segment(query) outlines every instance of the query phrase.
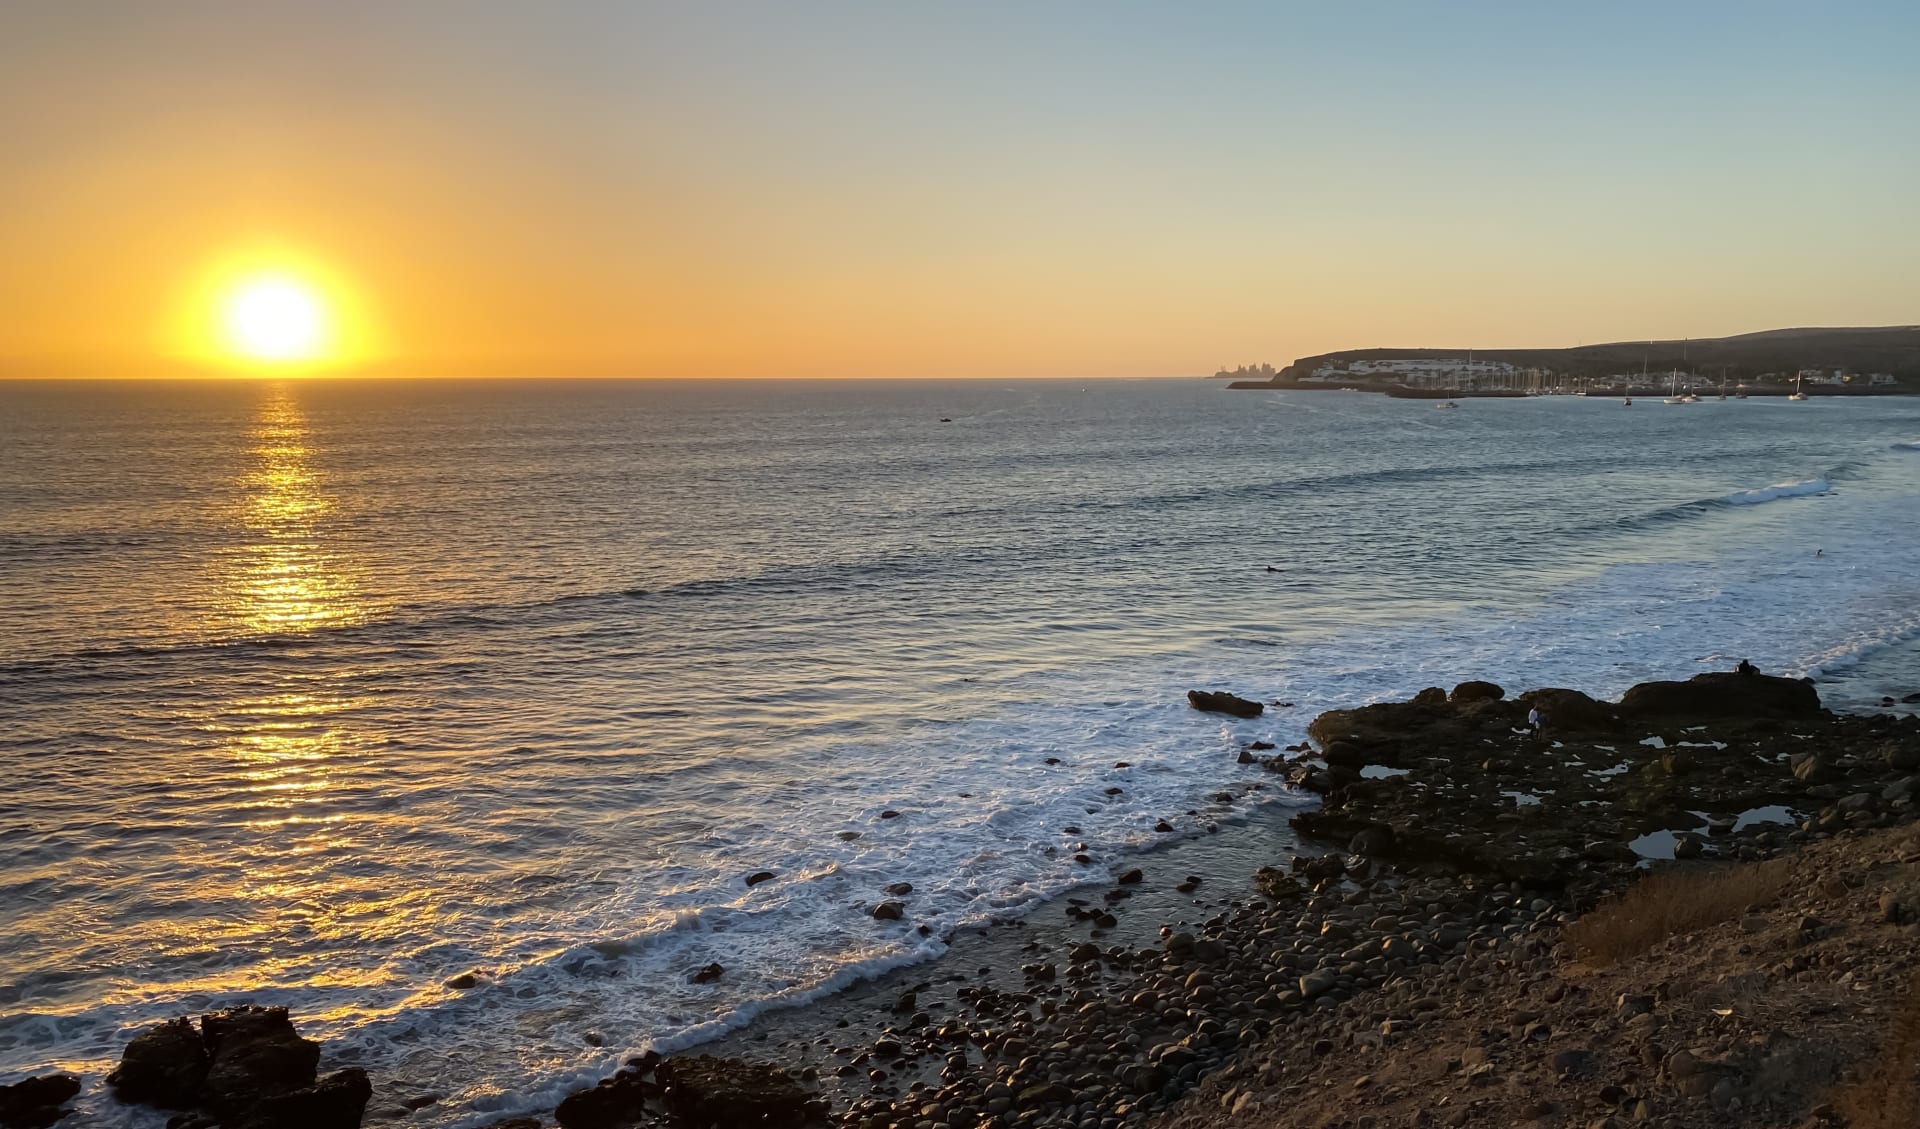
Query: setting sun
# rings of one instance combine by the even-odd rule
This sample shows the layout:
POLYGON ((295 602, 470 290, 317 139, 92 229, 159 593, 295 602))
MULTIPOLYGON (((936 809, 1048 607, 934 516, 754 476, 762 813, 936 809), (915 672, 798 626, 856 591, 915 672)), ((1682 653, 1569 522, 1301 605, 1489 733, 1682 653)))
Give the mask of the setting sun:
POLYGON ((262 277, 244 281, 223 300, 222 317, 226 347, 235 355, 251 361, 279 363, 304 362, 322 359, 328 351, 329 321, 325 305, 317 290, 289 277, 262 277))

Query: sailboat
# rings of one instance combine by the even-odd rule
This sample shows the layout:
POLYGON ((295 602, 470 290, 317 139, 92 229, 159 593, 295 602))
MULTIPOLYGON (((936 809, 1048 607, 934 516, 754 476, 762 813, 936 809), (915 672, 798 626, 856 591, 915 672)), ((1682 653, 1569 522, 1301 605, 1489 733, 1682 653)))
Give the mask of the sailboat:
POLYGON ((1672 372, 1670 386, 1670 395, 1662 402, 1668 405, 1684 404, 1697 402, 1697 397, 1693 396, 1690 390, 1684 396, 1680 394, 1678 387, 1678 372, 1676 367, 1672 372))
POLYGON ((1795 391, 1786 398, 1791 401, 1805 401, 1809 399, 1808 395, 1802 388, 1802 376, 1796 375, 1795 391))
MULTIPOLYGON (((1453 400, 1452 389, 1449 389, 1448 397, 1435 405, 1436 410, 1443 410, 1458 409, 1458 404, 1453 400)), ((1470 349, 1468 361, 1468 366, 1471 370, 1471 351, 1470 349)))

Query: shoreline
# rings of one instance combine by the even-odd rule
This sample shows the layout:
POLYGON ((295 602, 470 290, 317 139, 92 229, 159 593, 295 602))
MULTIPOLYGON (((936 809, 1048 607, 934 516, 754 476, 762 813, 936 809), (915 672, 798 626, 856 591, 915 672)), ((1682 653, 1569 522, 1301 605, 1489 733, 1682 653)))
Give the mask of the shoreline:
MULTIPOLYGON (((1172 1115, 1202 1083, 1242 1063, 1242 1045, 1259 1046, 1299 1015, 1323 1019, 1401 977, 1556 930, 1642 869, 1615 850, 1582 859, 1581 875, 1557 873, 1528 834, 1480 858, 1413 840, 1398 846, 1364 839, 1381 824, 1421 825, 1471 812, 1496 826, 1525 827, 1526 804, 1491 786, 1414 807, 1393 806, 1424 773, 1458 768, 1406 762, 1406 744, 1456 739, 1461 710, 1481 716, 1512 753, 1548 758, 1532 766, 1549 774, 1582 771, 1580 758, 1513 733, 1525 716, 1518 702, 1499 699, 1450 705, 1406 732, 1361 733, 1363 752, 1355 756, 1351 715, 1436 708, 1429 690, 1423 706, 1389 704, 1321 715, 1313 725, 1321 748, 1263 759, 1266 792, 1291 784, 1326 795, 1326 807, 1248 804, 1239 796, 1215 833, 1197 831, 1124 860, 1120 882, 1090 883, 1009 922, 963 930, 931 961, 897 968, 813 1002, 769 1009, 740 1029, 688 1048, 671 1059, 773 1062, 830 1102, 836 1126, 1134 1126, 1172 1115), (1144 995, 1166 1004, 1156 1019, 1112 1002, 1144 995), (959 1120, 907 1116, 930 1105, 959 1120), (1079 1084, 1101 1074, 1134 1081, 1079 1084), (1328 972, 1309 997, 1306 980, 1328 972), (1363 955, 1359 941, 1386 947, 1363 955), (1439 924, 1425 913, 1445 905, 1439 924)), ((1690 792, 1639 815, 1654 823, 1732 799, 1714 791, 1712 771, 1672 773, 1673 754, 1711 759, 1721 743, 1781 740, 1778 724, 1716 718, 1691 726, 1668 718, 1644 723, 1671 738, 1656 746, 1612 738, 1610 746, 1639 767, 1623 783, 1654 773, 1690 792)), ((1754 859, 1788 850, 1827 833, 1760 826, 1710 833, 1705 853, 1754 859)), ((1920 730, 1920 720, 1823 714, 1795 724, 1845 748, 1920 730)), ((411 1083, 375 1077, 366 1121, 402 1124, 439 1097, 411 1083)), ((554 1124, 553 1112, 511 1115, 473 1111, 453 1123, 526 1129, 554 1124)), ((659 1092, 645 1072, 629 1072, 642 1124, 682 1124, 656 1118, 659 1092)), ((1746 782, 1769 794, 1809 787, 1783 763, 1765 767, 1791 781, 1746 782)), ((1602 818, 1583 815, 1569 825, 1592 832, 1602 818)), ((1873 816, 1912 820, 1908 806, 1873 816)), ((1448 838, 1475 832, 1456 817, 1448 838)))

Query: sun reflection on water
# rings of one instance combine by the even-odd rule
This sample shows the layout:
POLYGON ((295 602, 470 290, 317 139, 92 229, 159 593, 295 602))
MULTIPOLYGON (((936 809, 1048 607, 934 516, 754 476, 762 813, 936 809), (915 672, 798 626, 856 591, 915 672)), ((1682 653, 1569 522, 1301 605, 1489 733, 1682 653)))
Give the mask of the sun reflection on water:
POLYGON ((328 543, 322 524, 335 505, 313 463, 312 437, 301 408, 286 386, 276 387, 262 403, 250 435, 254 460, 240 481, 246 496, 238 520, 248 536, 237 552, 228 587, 228 612, 232 621, 250 635, 290 634, 358 622, 366 616, 352 573, 328 543))

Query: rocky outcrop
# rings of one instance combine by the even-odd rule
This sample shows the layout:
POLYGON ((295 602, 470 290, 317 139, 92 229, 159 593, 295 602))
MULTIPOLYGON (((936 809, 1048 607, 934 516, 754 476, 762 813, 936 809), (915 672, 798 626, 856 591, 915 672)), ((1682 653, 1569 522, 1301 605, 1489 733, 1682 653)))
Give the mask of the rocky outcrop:
POLYGON ((150 1027, 127 1046, 120 1065, 107 1079, 119 1101, 193 1112, 169 1122, 181 1129, 357 1129, 372 1091, 364 1070, 351 1068, 317 1079, 320 1045, 298 1035, 285 1009, 245 1006, 203 1016, 198 1027, 184 1017, 150 1027))
POLYGON ((564 1129, 622 1129, 648 1116, 648 1103, 661 1097, 661 1087, 650 1078, 657 1059, 634 1059, 628 1066, 592 1087, 572 1092, 556 1109, 555 1116, 564 1129))
POLYGON ((1482 701, 1497 701, 1505 697, 1505 689, 1494 683, 1482 680, 1470 680, 1457 684, 1447 699, 1451 704, 1464 705, 1482 701))
POLYGON ((319 1079, 312 1085, 265 1097, 253 1102, 239 1115, 226 1123, 231 1129, 351 1129, 360 1125, 373 1088, 365 1071, 358 1068, 348 1068, 319 1079))
POLYGON ((1655 681, 1633 686, 1622 698, 1617 709, 1621 716, 1640 720, 1701 721, 1816 718, 1823 713, 1818 695, 1810 682, 1761 674, 1704 673, 1683 681, 1655 681))
POLYGON ((72 1112, 61 1107, 81 1091, 81 1083, 77 1077, 65 1073, 30 1077, 13 1085, 0 1086, 0 1127, 7 1129, 43 1129, 72 1112))
POLYGON ((1577 690, 1558 688, 1544 688, 1527 691, 1516 699, 1516 705, 1524 710, 1539 712, 1543 726, 1556 732, 1604 732, 1613 730, 1619 721, 1614 707, 1577 690))
POLYGON ((298 1036, 285 1008, 241 1007, 203 1017, 201 1027, 212 1060, 203 1084, 202 1104, 219 1116, 233 1118, 267 1098, 285 1094, 314 1085, 320 1053, 319 1044, 298 1036))
POLYGON ((1188 692, 1187 697, 1191 707, 1200 711, 1225 713, 1236 717, 1247 718, 1259 716, 1265 711, 1262 703, 1239 697, 1227 692, 1194 690, 1188 692))
POLYGON ((129 1042, 118 1068, 106 1079, 121 1102, 178 1110, 196 1107, 211 1060, 201 1035, 191 1020, 183 1017, 148 1028, 129 1042))
POLYGON ((1886 826, 1920 803, 1920 719, 1888 717, 1839 717, 1821 710, 1813 687, 1795 680, 1735 673, 1635 686, 1617 707, 1564 687, 1529 691, 1510 701, 1469 693, 1464 704, 1434 705, 1431 696, 1321 714, 1308 729, 1323 751, 1263 762, 1298 788, 1324 794, 1322 806, 1293 817, 1295 830, 1351 853, 1407 867, 1488 873, 1536 887, 1580 893, 1614 885, 1647 856, 1737 859, 1775 848, 1790 835, 1886 826), (1394 766, 1398 773, 1368 777, 1359 770, 1366 765, 1394 766), (1527 714, 1538 710, 1540 729, 1529 727, 1527 714), (1739 818, 1757 810, 1772 813, 1764 819, 1739 818))

